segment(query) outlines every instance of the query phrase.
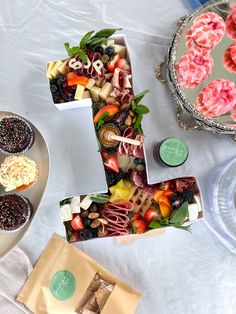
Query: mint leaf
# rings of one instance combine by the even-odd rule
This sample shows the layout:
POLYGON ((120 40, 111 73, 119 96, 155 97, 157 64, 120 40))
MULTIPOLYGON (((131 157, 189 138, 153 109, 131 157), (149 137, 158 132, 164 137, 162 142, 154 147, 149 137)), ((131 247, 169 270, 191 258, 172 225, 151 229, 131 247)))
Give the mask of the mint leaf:
POLYGON ((88 59, 88 58, 85 52, 81 49, 80 50, 78 53, 80 57, 81 60, 85 63, 87 63, 88 59))
POLYGON ((73 56, 72 57, 78 54, 78 52, 79 54, 81 50, 79 46, 71 47, 71 49, 69 43, 65 43, 64 46, 69 56, 73 56))
POLYGON ((99 194, 91 196, 91 200, 97 203, 107 203, 109 198, 109 196, 105 194, 99 194))
POLYGON ((103 37, 108 38, 114 34, 117 30, 121 30, 121 28, 112 28, 110 29, 103 29, 97 32, 93 37, 94 38, 103 37))
POLYGON ((80 48, 83 49, 89 41, 90 38, 94 32, 95 31, 90 31, 89 33, 88 31, 80 41, 80 48))
POLYGON ((150 112, 149 108, 147 106, 140 104, 136 106, 135 111, 135 112, 143 114, 146 114, 150 112))
POLYGON ((140 93, 135 96, 132 102, 136 102, 134 103, 138 104, 146 94, 150 92, 150 90, 144 90, 144 91, 140 93))
POLYGON ((142 118, 143 120, 143 115, 139 113, 138 114, 138 115, 135 122, 133 126, 134 128, 134 130, 138 130, 141 126, 142 118))
POLYGON ((186 202, 182 204, 180 208, 179 208, 175 211, 174 211, 169 219, 170 224, 182 225, 186 220, 188 216, 188 202, 186 202))
POLYGON ((104 44, 105 46, 107 43, 107 38, 103 37, 99 38, 94 38, 93 40, 93 38, 87 43, 92 47, 90 48, 94 48, 96 47, 104 44))
POLYGON ((149 228, 153 229, 162 228, 163 227, 160 223, 159 221, 153 221, 149 224, 149 228))

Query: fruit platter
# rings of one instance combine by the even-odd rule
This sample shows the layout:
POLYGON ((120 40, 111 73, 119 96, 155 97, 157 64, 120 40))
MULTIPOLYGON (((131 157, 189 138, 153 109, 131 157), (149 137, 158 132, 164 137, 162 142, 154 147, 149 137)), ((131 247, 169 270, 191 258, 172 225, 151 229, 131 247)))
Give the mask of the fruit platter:
POLYGON ((66 235, 69 242, 81 241, 95 238, 133 234, 142 234, 150 230, 162 228, 170 226, 185 230, 190 230, 192 221, 203 217, 203 205, 199 188, 196 178, 190 177, 179 178, 153 185, 148 185, 144 153, 144 136, 142 126, 143 115, 150 113, 147 105, 142 104, 144 97, 150 91, 146 90, 135 95, 132 84, 132 73, 127 48, 124 41, 113 39, 116 29, 104 29, 96 33, 92 31, 85 34, 80 41, 79 46, 71 47, 69 43, 64 44, 69 57, 58 63, 48 64, 47 70, 53 101, 61 106, 71 103, 84 102, 84 96, 89 98, 93 113, 93 120, 99 149, 103 162, 108 189, 107 193, 93 193, 89 192, 85 195, 73 195, 60 201, 60 213, 61 219, 65 226, 66 235))
MULTIPOLYGON (((177 104, 177 122, 186 129, 202 129, 228 135, 235 139, 236 131, 236 84, 236 38, 235 34, 236 30, 236 5, 235 1, 228 1, 218 0, 208 2, 196 10, 189 16, 183 17, 178 23, 178 28, 170 44, 165 63, 166 67, 166 81, 170 89, 177 104)), ((161 68, 159 67, 157 75, 161 75, 161 68)))
POLYGON ((0 113, 0 193, 0 206, 1 210, 0 219, 0 258, 15 246, 19 242, 26 232, 30 225, 36 213, 44 193, 47 183, 49 171, 49 155, 46 143, 42 135, 34 125, 26 119, 14 113, 2 111, 0 113))

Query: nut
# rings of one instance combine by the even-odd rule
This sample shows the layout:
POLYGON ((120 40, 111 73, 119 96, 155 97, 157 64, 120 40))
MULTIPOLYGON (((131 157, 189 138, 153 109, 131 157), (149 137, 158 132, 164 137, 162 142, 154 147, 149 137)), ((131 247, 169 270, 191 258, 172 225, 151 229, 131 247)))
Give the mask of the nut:
POLYGON ((105 237, 108 233, 108 232, 105 227, 104 225, 100 225, 98 229, 98 237, 105 237))
POLYGON ((130 126, 132 123, 132 119, 129 115, 126 120, 125 119, 124 124, 130 126))
POLYGON ((128 103, 123 104, 121 106, 121 110, 129 110, 130 106, 130 104, 128 103))
POLYGON ((131 117, 135 117, 135 114, 133 110, 129 110, 129 114, 131 117))
POLYGON ((110 96, 110 98, 109 96, 106 100, 106 103, 111 103, 112 104, 116 102, 116 99, 115 98, 110 96))
POLYGON ((135 115, 132 120, 133 125, 134 124, 137 118, 135 115))
POLYGON ((101 215, 98 213, 89 213, 88 218, 91 219, 95 219, 99 217, 101 215))
POLYGON ((102 218, 98 218, 98 220, 102 223, 100 224, 107 225, 108 223, 108 221, 106 219, 102 218))
POLYGON ((90 225, 91 228, 96 228, 100 226, 101 222, 100 223, 99 219, 95 219, 95 221, 94 219, 90 225))

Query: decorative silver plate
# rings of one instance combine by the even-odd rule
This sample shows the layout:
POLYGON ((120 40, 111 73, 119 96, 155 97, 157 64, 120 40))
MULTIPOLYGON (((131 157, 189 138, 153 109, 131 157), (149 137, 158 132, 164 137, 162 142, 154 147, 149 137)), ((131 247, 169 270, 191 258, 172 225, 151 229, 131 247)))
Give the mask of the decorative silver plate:
POLYGON ((185 43, 185 35, 192 25, 195 18, 204 13, 210 12, 214 12, 221 16, 225 21, 232 8, 232 4, 236 5, 236 1, 228 0, 217 0, 215 1, 210 1, 196 10, 189 16, 182 17, 177 24, 177 29, 171 41, 166 58, 159 66, 157 69, 157 78, 168 84, 174 99, 177 105, 177 121, 180 126, 186 129, 203 129, 217 133, 229 135, 236 141, 236 123, 231 117, 230 113, 227 113, 221 116, 212 118, 207 118, 194 108, 194 104, 198 94, 203 88, 213 80, 220 79, 225 79, 231 81, 236 84, 236 73, 231 73, 225 69, 221 61, 223 57, 224 51, 234 42, 225 34, 222 39, 211 52, 214 61, 214 65, 212 73, 208 78, 196 87, 192 89, 182 88, 178 82, 175 67, 181 57, 188 49, 185 43), (163 80, 163 66, 165 64, 165 77, 163 80))

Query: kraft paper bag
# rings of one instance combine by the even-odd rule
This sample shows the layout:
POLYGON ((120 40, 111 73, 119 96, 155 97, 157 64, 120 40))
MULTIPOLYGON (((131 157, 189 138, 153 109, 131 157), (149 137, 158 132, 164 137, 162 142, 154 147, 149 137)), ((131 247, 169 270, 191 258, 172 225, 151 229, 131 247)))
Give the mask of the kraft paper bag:
POLYGON ((17 301, 24 303, 34 314, 108 314, 133 314, 140 298, 140 294, 107 271, 95 261, 78 249, 59 236, 54 234, 38 261, 34 269, 17 297, 17 301))

